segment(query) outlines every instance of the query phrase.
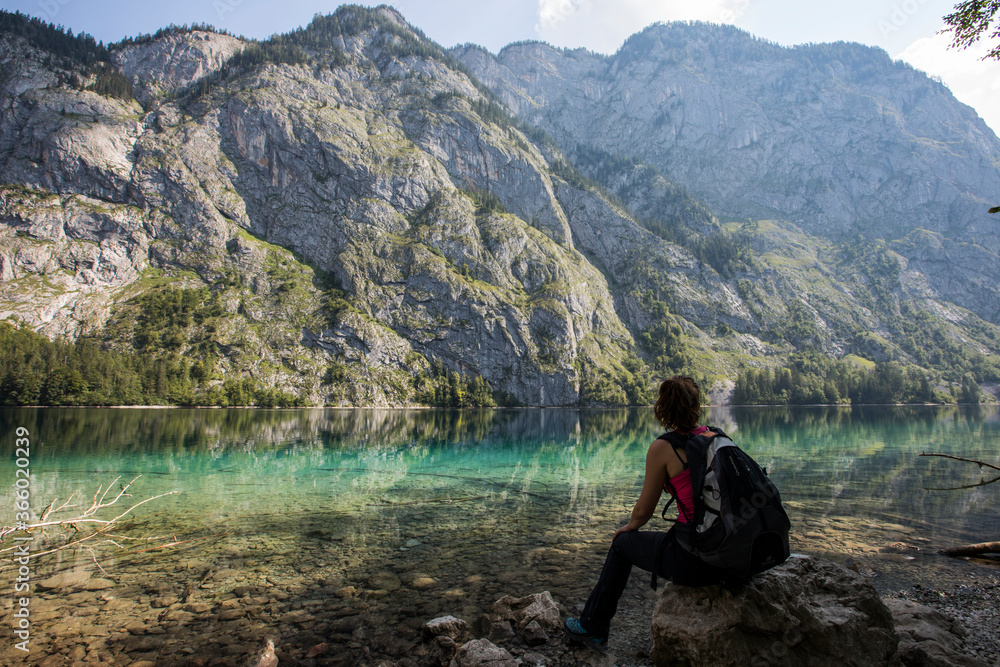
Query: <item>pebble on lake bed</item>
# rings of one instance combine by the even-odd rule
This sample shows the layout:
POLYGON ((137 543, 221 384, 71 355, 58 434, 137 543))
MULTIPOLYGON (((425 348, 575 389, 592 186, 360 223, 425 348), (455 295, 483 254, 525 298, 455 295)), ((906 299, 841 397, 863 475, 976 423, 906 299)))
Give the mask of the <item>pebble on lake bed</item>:
POLYGON ((424 575, 414 577, 410 583, 410 587, 417 590, 424 590, 436 585, 436 581, 434 578, 424 575))
POLYGON ((368 578, 367 584, 371 589, 388 591, 390 592, 398 590, 401 586, 400 578, 391 572, 384 571, 374 574, 368 578))
POLYGON ((91 578, 91 571, 81 569, 68 571, 57 574, 40 581, 36 582, 37 588, 41 590, 62 589, 80 587, 91 578))

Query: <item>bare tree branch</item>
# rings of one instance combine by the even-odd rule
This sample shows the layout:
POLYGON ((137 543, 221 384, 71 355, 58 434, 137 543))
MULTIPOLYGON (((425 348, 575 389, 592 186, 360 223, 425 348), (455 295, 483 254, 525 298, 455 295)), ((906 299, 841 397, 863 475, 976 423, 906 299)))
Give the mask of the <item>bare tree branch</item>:
POLYGON ((933 491, 945 491, 967 489, 983 486, 1000 481, 1000 477, 996 477, 996 478, 989 480, 982 479, 978 482, 974 484, 965 485, 954 487, 924 487, 924 490, 933 491))
POLYGON ((938 453, 922 453, 917 456, 933 456, 974 463, 978 465, 980 469, 984 466, 1000 471, 1000 466, 995 465, 976 460, 938 453))

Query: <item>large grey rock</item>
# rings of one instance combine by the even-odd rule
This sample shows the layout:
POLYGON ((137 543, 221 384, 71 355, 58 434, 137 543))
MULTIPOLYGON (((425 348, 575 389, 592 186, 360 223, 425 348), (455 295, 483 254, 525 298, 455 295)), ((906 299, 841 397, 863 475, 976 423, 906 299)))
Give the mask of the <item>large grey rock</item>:
POLYGON ((861 576, 839 565, 820 558, 794 555, 783 564, 755 577, 736 595, 717 586, 698 588, 667 585, 659 597, 652 623, 652 656, 656 665, 699 666, 787 665, 796 667, 842 665, 853 667, 900 665, 897 649, 898 639, 891 614, 871 584, 861 576))
POLYGON ((529 646, 538 646, 547 643, 550 638, 548 634, 536 620, 531 620, 521 631, 521 636, 524 642, 529 646))

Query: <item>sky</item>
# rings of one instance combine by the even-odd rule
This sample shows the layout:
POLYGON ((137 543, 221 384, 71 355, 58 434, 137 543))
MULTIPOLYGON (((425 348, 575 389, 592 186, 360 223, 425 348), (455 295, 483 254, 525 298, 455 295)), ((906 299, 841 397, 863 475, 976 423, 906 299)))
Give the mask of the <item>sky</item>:
MULTIPOLYGON (((945 17, 959 0, 509 0, 489 2, 474 0, 397 0, 391 3, 409 22, 444 47, 472 41, 496 53, 506 44, 522 40, 542 40, 559 47, 584 47, 600 53, 613 54, 628 36, 657 21, 696 20, 732 24, 758 36, 783 45, 839 41, 851 41, 881 47, 888 53, 941 80, 959 100, 973 107, 994 131, 1000 134, 1000 60, 980 61, 987 49, 985 42, 964 51, 948 49, 949 35, 939 34, 945 17)), ((0 0, 1 8, 26 13, 110 43, 172 24, 208 23, 238 35, 261 39, 306 25, 315 14, 332 13, 340 3, 313 0, 79 0, 0 0)), ((374 5, 381 3, 358 0, 355 4, 374 5)))

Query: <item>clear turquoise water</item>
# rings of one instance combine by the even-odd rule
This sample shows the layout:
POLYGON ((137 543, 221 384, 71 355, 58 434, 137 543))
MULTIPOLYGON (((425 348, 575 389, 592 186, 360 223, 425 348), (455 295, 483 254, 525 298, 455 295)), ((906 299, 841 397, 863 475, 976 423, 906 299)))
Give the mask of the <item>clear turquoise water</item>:
MULTIPOLYGON (((119 544, 98 547, 96 558, 111 579, 140 576, 167 586, 203 582, 204 595, 221 595, 238 586, 280 586, 319 599, 337 600, 336 615, 354 603, 392 623, 416 615, 426 620, 442 613, 476 615, 503 593, 522 595, 546 589, 567 606, 586 596, 614 529, 625 522, 639 490, 646 447, 659 432, 648 409, 588 411, 562 409, 489 411, 82 409, 3 409, 0 414, 0 440, 11 454, 0 462, 5 526, 12 522, 15 427, 31 431, 32 504, 37 513, 53 498, 82 497, 88 505, 98 486, 139 477, 115 509, 161 493, 180 491, 138 507, 119 544), (175 547, 147 551, 166 542, 182 542, 175 547), (208 570, 224 572, 201 581, 208 570), (135 537, 164 538, 136 543, 135 537)), ((917 456, 925 450, 1000 463, 1000 420, 996 408, 875 408, 713 409, 705 422, 720 426, 770 471, 793 519, 792 550, 825 555, 861 566, 880 590, 967 581, 997 568, 938 556, 937 548, 993 538, 1000 534, 999 483, 946 492, 929 488, 966 486, 993 477, 967 462, 917 456)), ((38 576, 96 556, 76 549, 37 558, 38 576)), ((650 527, 667 528, 657 516, 650 527)))

